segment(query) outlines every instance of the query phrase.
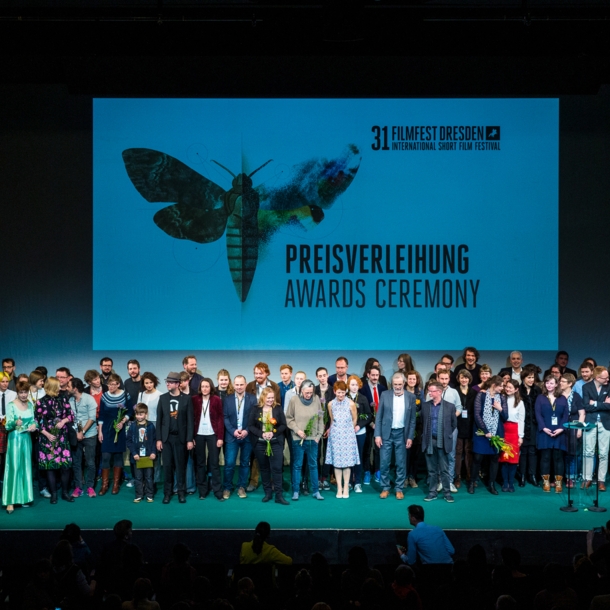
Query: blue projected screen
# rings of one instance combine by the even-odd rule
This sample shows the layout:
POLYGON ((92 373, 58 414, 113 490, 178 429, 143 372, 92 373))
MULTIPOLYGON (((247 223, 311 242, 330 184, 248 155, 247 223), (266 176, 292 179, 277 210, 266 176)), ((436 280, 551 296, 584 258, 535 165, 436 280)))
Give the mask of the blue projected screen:
POLYGON ((93 350, 311 350, 340 349, 411 350, 460 349, 473 342, 481 349, 556 350, 558 330, 558 159, 559 103, 557 99, 275 99, 95 99, 94 104, 94 267, 93 350))

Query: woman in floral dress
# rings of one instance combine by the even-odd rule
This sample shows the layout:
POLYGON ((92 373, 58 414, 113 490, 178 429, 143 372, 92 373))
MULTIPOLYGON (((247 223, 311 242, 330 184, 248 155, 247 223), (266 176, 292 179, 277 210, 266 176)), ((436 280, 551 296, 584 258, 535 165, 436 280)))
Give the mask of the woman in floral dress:
POLYGON ((57 475, 61 476, 62 494, 62 499, 72 503, 74 499, 69 493, 70 476, 72 464, 68 432, 68 426, 73 424, 73 414, 67 399, 59 396, 60 385, 56 377, 49 377, 44 384, 46 395, 36 402, 35 419, 40 432, 39 441, 39 468, 46 471, 48 487, 51 494, 50 504, 57 504, 57 475))
POLYGON ((326 463, 333 464, 337 483, 337 498, 349 498, 349 481, 352 467, 360 463, 357 442, 354 428, 357 422, 357 408, 353 401, 346 397, 347 385, 342 381, 337 381, 333 387, 336 398, 328 406, 331 423, 329 430, 328 443, 326 457, 326 463))

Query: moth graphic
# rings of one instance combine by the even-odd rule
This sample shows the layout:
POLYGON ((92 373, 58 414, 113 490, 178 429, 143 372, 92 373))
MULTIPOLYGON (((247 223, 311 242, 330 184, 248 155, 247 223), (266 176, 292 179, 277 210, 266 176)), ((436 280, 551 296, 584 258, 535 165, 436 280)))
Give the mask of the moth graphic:
POLYGON ((362 160, 357 145, 350 144, 336 159, 313 158, 294 166, 289 181, 276 187, 253 186, 252 176, 273 160, 268 161, 249 174, 243 173, 235 174, 215 160, 216 164, 233 176, 231 188, 227 191, 169 154, 145 148, 131 148, 123 151, 122 156, 128 176, 136 189, 149 203, 174 203, 158 211, 153 218, 156 225, 171 237, 188 240, 202 244, 217 241, 225 232, 229 269, 238 297, 243 304, 246 300, 254 278, 260 247, 268 244, 272 236, 284 225, 299 223, 304 227, 320 224, 324 217, 324 213, 351 184, 362 160))

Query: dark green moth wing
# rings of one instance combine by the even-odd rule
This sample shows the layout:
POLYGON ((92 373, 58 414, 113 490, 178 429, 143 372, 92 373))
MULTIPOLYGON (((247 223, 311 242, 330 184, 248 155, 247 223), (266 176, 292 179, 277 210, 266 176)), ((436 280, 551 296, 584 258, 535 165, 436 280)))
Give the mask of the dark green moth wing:
POLYGON ((135 188, 149 202, 171 202, 175 204, 158 211, 153 218, 158 227, 172 237, 202 243, 212 242, 223 236, 228 216, 224 203, 225 190, 172 156, 156 150, 141 148, 132 148, 124 150, 122 154, 127 173, 135 188))

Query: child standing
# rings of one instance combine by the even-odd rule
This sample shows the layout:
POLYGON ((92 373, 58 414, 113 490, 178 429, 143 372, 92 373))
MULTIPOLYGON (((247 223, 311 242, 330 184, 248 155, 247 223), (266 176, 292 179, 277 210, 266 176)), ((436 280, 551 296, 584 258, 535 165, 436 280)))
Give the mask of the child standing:
POLYGON ((147 502, 153 502, 153 479, 156 444, 156 438, 155 427, 152 423, 147 421, 148 411, 147 405, 139 402, 134 409, 136 421, 135 425, 131 425, 127 433, 127 446, 136 464, 135 498, 133 502, 138 503, 146 496, 147 502))

